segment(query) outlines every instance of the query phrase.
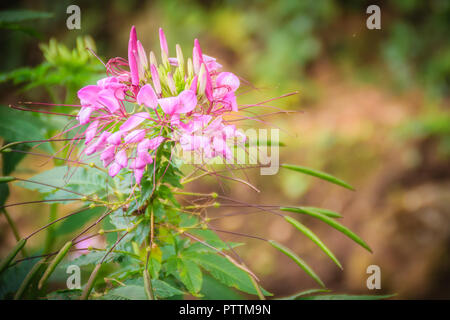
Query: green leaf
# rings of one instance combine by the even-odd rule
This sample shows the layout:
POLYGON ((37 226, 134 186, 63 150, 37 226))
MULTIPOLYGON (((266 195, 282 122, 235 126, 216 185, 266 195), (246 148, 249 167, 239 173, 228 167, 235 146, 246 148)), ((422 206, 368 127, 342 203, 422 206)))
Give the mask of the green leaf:
POLYGON ((45 19, 53 17, 53 14, 49 12, 44 12, 28 10, 5 10, 0 12, 0 23, 14 23, 32 20, 39 19, 45 19))
POLYGON ((298 230, 308 237, 311 240, 323 251, 335 262, 338 267, 342 269, 342 265, 334 255, 322 241, 308 228, 302 224, 298 221, 289 216, 285 216, 284 218, 298 230))
POLYGON ((244 298, 243 296, 237 293, 235 289, 225 285, 221 282, 205 273, 203 276, 203 284, 201 292, 204 300, 243 300, 244 298))
MULTIPOLYGON (((29 179, 29 180, 46 184, 51 186, 42 185, 35 183, 22 181, 17 183, 20 186, 32 190, 36 190, 46 195, 45 200, 70 199, 77 199, 82 197, 76 193, 86 196, 92 195, 96 195, 101 198, 106 196, 108 192, 108 182, 106 174, 96 169, 79 167, 73 168, 66 166, 59 166, 38 174, 29 179), (62 190, 57 188, 62 188, 76 192, 74 193, 62 190)), ((69 201, 60 201, 64 203, 69 201)))
POLYGON ((337 294, 335 295, 318 295, 314 296, 302 297, 298 298, 298 300, 379 300, 388 299, 393 297, 397 294, 381 295, 353 295, 341 294, 337 294))
POLYGON ((281 252, 286 255, 299 265, 307 274, 317 282, 320 286, 325 287, 324 283, 322 281, 316 273, 299 257, 288 248, 280 244, 273 240, 269 240, 269 243, 274 247, 281 252))
POLYGON ((303 207, 280 207, 280 210, 285 211, 297 213, 306 214, 321 220, 337 230, 343 233, 351 239, 357 243, 370 252, 372 252, 371 248, 358 236, 349 229, 341 224, 330 218, 325 215, 315 211, 306 209, 303 207))
POLYGON ((340 218, 343 216, 339 213, 328 209, 313 207, 302 207, 304 206, 300 207, 303 208, 307 210, 315 211, 323 214, 331 218, 340 218))
MULTIPOLYGON (((131 281, 128 283, 134 283, 128 285, 119 287, 111 290, 102 298, 106 299, 136 300, 147 300, 144 286, 139 283, 143 283, 143 279, 135 279, 138 281, 131 281)), ((152 282, 152 286, 156 296, 163 299, 179 295, 183 295, 184 292, 172 286, 166 282, 155 278, 152 282)))
POLYGON ((350 185, 344 181, 333 176, 318 170, 315 170, 307 167, 294 165, 286 164, 282 164, 281 167, 291 170, 299 172, 319 178, 327 181, 341 186, 351 190, 355 189, 350 185))
MULTIPOLYGON (((198 264, 207 271, 215 278, 224 284, 250 294, 256 295, 257 293, 247 273, 236 266, 224 257, 213 253, 183 252, 183 258, 191 260, 198 264)), ((265 291, 265 295, 271 295, 269 292, 265 291)))
MULTIPOLYGON (((17 141, 40 140, 46 139, 46 124, 38 118, 27 112, 15 110, 3 105, 0 108, 0 136, 4 138, 5 141, 13 142, 17 141)), ((51 153, 53 151, 48 143, 41 143, 40 148, 51 153)), ((16 149, 16 145, 11 148, 16 149)))
POLYGON ((62 289, 64 290, 59 290, 52 292, 47 295, 47 299, 50 300, 77 300, 81 297, 82 291, 81 289, 62 289))
POLYGON ((35 262, 31 260, 26 260, 9 268, 4 272, 0 274, 0 300, 12 299, 13 295, 19 288, 22 282, 25 278, 28 273, 32 268, 35 262))
POLYGON ((147 300, 147 298, 144 287, 143 286, 131 285, 126 285, 128 286, 123 286, 113 289, 112 290, 108 292, 109 293, 103 297, 105 298, 110 299, 117 298, 115 299, 134 300, 147 300))
POLYGON ((166 298, 178 295, 182 295, 185 293, 184 292, 176 288, 164 281, 158 279, 154 279, 153 281, 152 279, 152 286, 155 293, 157 297, 162 298, 166 298))
POLYGON ((79 229, 92 219, 97 217, 106 210, 102 207, 96 207, 92 208, 86 208, 86 211, 80 212, 65 219, 60 223, 59 227, 55 228, 54 233, 55 236, 60 236, 71 233, 79 229))
POLYGON ((179 278, 183 283, 186 287, 189 292, 195 295, 199 292, 202 286, 202 273, 200 269, 197 264, 192 261, 186 259, 182 259, 176 258, 177 268, 177 273, 173 275, 180 277, 179 278))

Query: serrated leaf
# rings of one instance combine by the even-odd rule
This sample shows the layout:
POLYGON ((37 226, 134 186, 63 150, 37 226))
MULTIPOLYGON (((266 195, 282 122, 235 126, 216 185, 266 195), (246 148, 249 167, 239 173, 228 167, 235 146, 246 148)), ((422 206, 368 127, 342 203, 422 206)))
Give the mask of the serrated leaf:
POLYGON ((77 193, 87 196, 96 194, 99 198, 106 196, 108 187, 107 178, 103 172, 89 168, 90 169, 79 167, 75 168, 66 166, 58 166, 34 176, 28 180, 44 183, 53 187, 30 182, 25 182, 23 181, 17 182, 17 185, 32 190, 36 190, 46 195, 45 200, 70 199, 77 199, 82 197, 75 193, 77 193), (62 188, 76 192, 74 193, 59 189, 57 188, 62 188))
POLYGON ((144 287, 143 286, 131 285, 126 285, 128 286, 123 286, 113 289, 106 295, 103 297, 109 299, 113 297, 113 295, 116 299, 135 300, 147 300, 147 298, 144 287))
POLYGON ((317 282, 320 286, 325 287, 324 283, 322 281, 319 277, 306 263, 306 262, 299 257, 293 252, 288 248, 280 244, 273 240, 269 240, 269 243, 275 248, 290 258, 296 263, 313 279, 317 282))
POLYGON ((177 268, 179 277, 190 293, 194 294, 198 294, 202 286, 202 273, 200 269, 197 264, 192 261, 185 259, 177 259, 177 268))
POLYGON ((321 213, 313 210, 309 210, 302 207, 280 207, 280 210, 285 211, 297 213, 306 214, 321 220, 337 230, 343 233, 351 239, 357 243, 370 252, 372 252, 371 248, 358 236, 349 229, 341 224, 321 213))
POLYGON ((285 220, 292 224, 295 228, 301 232, 306 236, 312 241, 334 261, 338 267, 342 269, 342 265, 341 264, 332 252, 328 248, 320 239, 317 235, 308 228, 298 221, 289 216, 284 216, 285 220))
POLYGON ((302 166, 293 165, 287 164, 282 164, 281 167, 302 173, 316 177, 341 186, 351 190, 355 189, 350 185, 344 181, 326 173, 321 171, 302 166))

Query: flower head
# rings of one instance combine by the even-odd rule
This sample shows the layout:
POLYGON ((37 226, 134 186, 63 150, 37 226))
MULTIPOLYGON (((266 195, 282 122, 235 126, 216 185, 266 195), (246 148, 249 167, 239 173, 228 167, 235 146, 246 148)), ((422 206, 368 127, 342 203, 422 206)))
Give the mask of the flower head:
POLYGON ((77 116, 80 125, 87 125, 84 135, 86 148, 82 152, 87 155, 98 154, 110 176, 114 176, 124 169, 133 170, 136 181, 139 185, 147 166, 153 163, 156 150, 166 141, 172 141, 179 144, 186 151, 203 152, 208 159, 218 156, 228 159, 233 155, 227 144, 227 139, 234 138, 245 139, 234 127, 226 123, 222 116, 233 111, 238 111, 235 93, 240 85, 239 78, 230 72, 218 72, 223 67, 214 58, 204 54, 197 39, 194 40, 193 56, 187 60, 187 71, 183 53, 180 46, 176 45, 176 57, 169 57, 169 50, 164 31, 160 28, 159 33, 162 63, 158 64, 156 57, 150 52, 148 60, 145 50, 137 37, 136 28, 132 26, 128 46, 128 61, 121 58, 113 58, 107 62, 107 72, 111 75, 98 81, 96 85, 88 85, 77 92, 82 106, 77 116))

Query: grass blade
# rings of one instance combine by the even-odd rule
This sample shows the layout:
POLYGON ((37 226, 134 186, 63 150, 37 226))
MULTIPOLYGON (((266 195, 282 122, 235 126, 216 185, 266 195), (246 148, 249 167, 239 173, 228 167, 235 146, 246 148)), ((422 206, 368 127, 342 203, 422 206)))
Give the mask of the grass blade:
POLYGON ((312 169, 307 167, 294 165, 286 164, 282 164, 281 167, 302 173, 316 177, 346 188, 351 190, 355 189, 350 185, 344 181, 326 173, 321 171, 312 169))
POLYGON ((285 211, 304 214, 311 216, 323 221, 332 227, 341 232, 357 243, 370 252, 372 252, 371 248, 367 244, 367 243, 349 229, 341 224, 321 213, 313 210, 309 210, 302 207, 280 207, 280 210, 285 211))
POLYGON ((285 216, 284 218, 298 230, 301 232, 311 240, 335 262, 337 266, 341 269, 343 269, 341 264, 335 256, 321 240, 308 228, 302 224, 298 221, 289 216, 285 216))
POLYGON ((321 287, 325 288, 325 286, 323 282, 315 272, 299 257, 288 248, 280 244, 273 240, 269 240, 269 243, 275 248, 281 252, 286 255, 299 265, 306 273, 318 283, 321 287))

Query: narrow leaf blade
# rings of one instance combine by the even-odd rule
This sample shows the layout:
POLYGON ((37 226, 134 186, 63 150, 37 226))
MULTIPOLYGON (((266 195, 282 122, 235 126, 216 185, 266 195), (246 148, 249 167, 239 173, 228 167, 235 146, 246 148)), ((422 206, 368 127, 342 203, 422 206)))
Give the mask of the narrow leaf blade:
POLYGON ((299 265, 303 270, 321 286, 325 288, 325 286, 323 282, 315 272, 299 257, 288 248, 280 244, 273 240, 269 240, 269 243, 275 248, 281 252, 286 255, 299 265))
POLYGON ((316 218, 326 223, 337 230, 341 232, 354 241, 370 252, 372 251, 368 244, 357 235, 349 229, 341 224, 321 213, 311 210, 306 209, 303 207, 280 207, 280 210, 290 212, 305 214, 316 218))
POLYGON ((355 189, 350 185, 344 181, 324 172, 306 167, 302 166, 293 165, 287 164, 282 164, 281 167, 291 170, 306 174, 312 176, 316 177, 346 188, 351 190, 355 189))
POLYGON ((318 237, 317 235, 313 233, 310 229, 305 226, 298 221, 289 216, 285 216, 285 220, 292 224, 295 228, 301 232, 306 236, 312 241, 334 261, 339 268, 343 269, 341 264, 335 256, 328 248, 318 237))

